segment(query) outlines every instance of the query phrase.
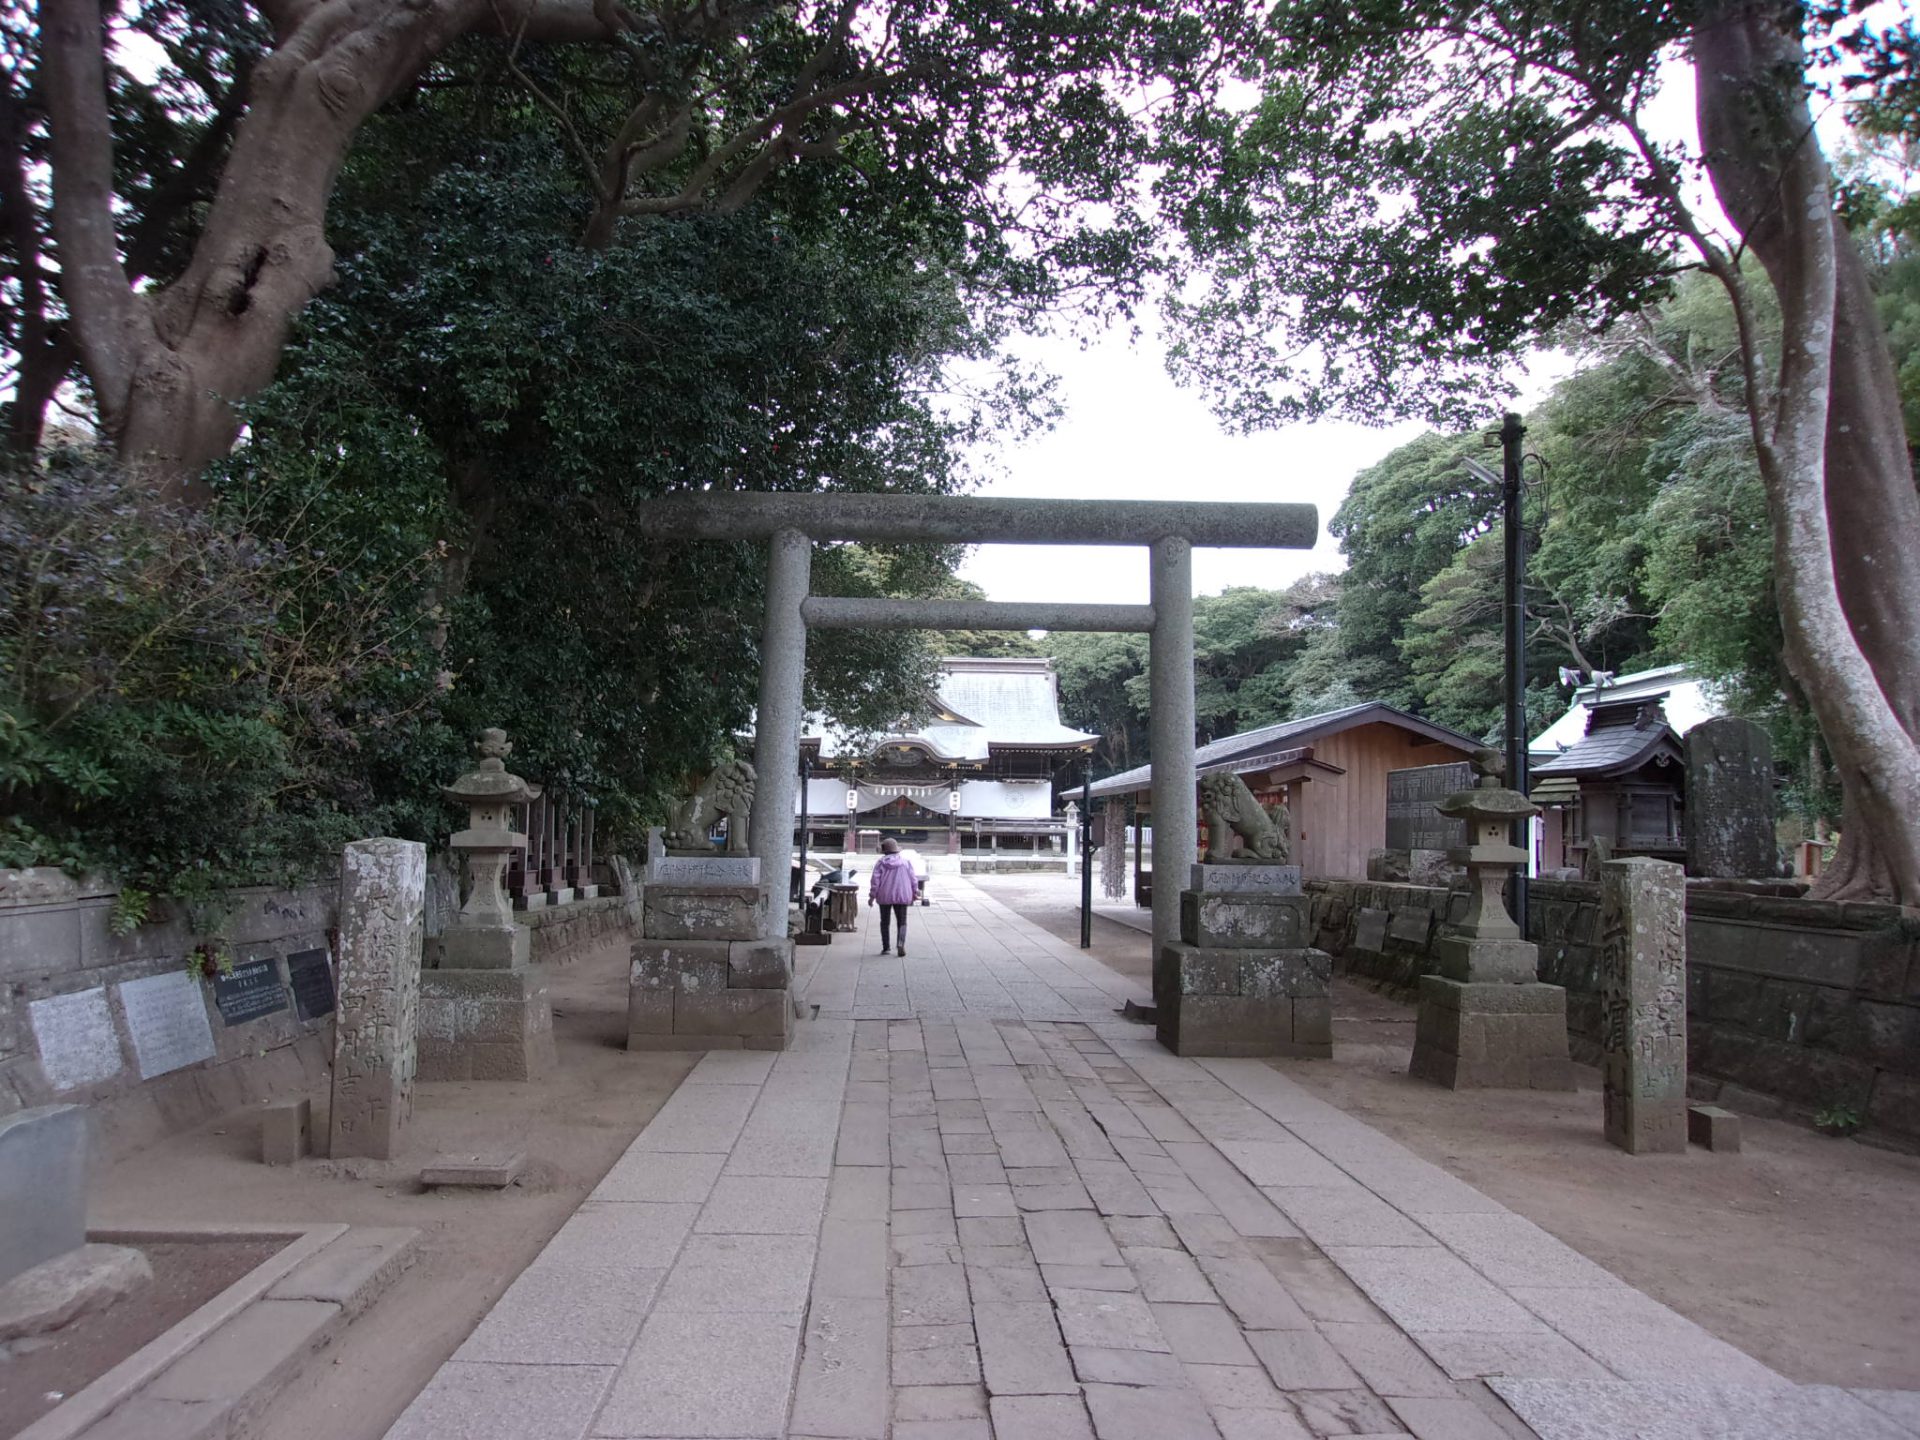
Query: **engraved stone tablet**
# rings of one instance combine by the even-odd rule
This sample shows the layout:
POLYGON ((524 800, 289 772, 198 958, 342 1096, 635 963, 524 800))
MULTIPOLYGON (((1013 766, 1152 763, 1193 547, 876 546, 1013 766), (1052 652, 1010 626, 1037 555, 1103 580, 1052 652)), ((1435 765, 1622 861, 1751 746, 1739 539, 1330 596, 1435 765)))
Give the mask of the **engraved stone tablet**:
POLYGON ((316 949, 293 954, 288 957, 289 976, 297 1016, 302 1020, 314 1020, 334 1012, 335 1006, 335 992, 329 956, 325 950, 316 949))
POLYGON ((213 1037, 199 981, 186 973, 178 970, 123 983, 119 989, 141 1079, 148 1079, 213 1057, 213 1037))
POLYGON ((661 855, 650 862, 647 883, 668 883, 678 885, 758 885, 760 876, 759 857, 687 856, 661 855))
POLYGON ((1350 944, 1350 949, 1366 952, 1377 953, 1384 950, 1391 916, 1389 911, 1377 909, 1361 909, 1356 915, 1353 939, 1350 944))
POLYGON ((66 1091, 109 1079, 123 1071, 123 1061, 104 987, 33 1000, 27 1007, 42 1067, 49 1084, 57 1091, 66 1091))
POLYGON ((1442 851, 1467 845, 1467 822, 1438 814, 1434 804, 1453 793, 1473 786, 1475 778, 1470 762, 1458 762, 1388 771, 1387 778, 1386 847, 1391 850, 1425 849, 1442 851))
POLYGON ((277 967, 273 959, 259 959, 234 966, 230 973, 216 975, 213 984, 215 1002, 226 1026, 238 1025, 287 1009, 287 993, 279 978, 277 967))
POLYGON ((1302 894, 1301 866, 1273 864, 1214 864, 1196 863, 1191 867, 1190 889, 1204 892, 1253 892, 1284 895, 1302 894))
POLYGON ((417 1059, 417 1024, 425 917, 426 852, 423 844, 382 837, 348 844, 343 853, 340 908, 340 961, 330 1133, 332 1157, 392 1158, 409 1117, 417 1059))

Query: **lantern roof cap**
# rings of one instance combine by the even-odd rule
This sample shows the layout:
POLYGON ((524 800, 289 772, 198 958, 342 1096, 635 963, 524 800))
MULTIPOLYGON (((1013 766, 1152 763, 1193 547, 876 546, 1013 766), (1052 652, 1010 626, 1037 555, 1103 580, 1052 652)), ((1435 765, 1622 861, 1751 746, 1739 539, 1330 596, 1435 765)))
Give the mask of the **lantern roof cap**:
POLYGON ((540 796, 542 789, 507 771, 504 762, 512 747, 504 729, 489 728, 482 731, 473 746, 480 759, 474 768, 461 776, 452 784, 440 788, 448 798, 469 803, 525 803, 540 796))

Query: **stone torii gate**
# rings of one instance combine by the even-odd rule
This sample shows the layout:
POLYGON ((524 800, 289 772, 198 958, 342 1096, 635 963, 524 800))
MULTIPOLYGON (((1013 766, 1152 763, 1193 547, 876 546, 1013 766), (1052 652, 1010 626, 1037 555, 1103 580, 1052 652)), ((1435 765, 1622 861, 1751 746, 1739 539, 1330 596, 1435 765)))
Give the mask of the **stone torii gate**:
MULTIPOLYGON (((1179 939, 1180 893, 1197 850, 1192 557, 1194 547, 1308 549, 1318 538, 1317 508, 1306 504, 1058 500, 939 496, 712 492, 652 500, 637 517, 644 532, 663 538, 769 542, 770 552, 761 652, 755 751, 757 786, 750 842, 777 897, 784 897, 795 818, 807 630, 818 629, 1035 629, 1146 633, 1150 636, 1154 954, 1179 939), (876 543, 1138 545, 1150 548, 1150 603, 1146 606, 836 598, 810 596, 810 561, 814 541, 856 541, 876 543)), ((785 939, 786 905, 768 907, 767 939, 785 939)))

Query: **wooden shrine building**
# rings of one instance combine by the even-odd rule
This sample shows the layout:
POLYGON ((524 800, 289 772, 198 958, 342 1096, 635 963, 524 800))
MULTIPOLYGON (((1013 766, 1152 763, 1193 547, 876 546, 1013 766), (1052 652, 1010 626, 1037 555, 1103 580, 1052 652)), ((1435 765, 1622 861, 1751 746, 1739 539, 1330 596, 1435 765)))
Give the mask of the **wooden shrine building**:
MULTIPOLYGON (((1223 771, 1239 774, 1263 805, 1284 800, 1290 811, 1294 858, 1307 877, 1365 879, 1369 854, 1387 845, 1388 772, 1467 759, 1481 742, 1381 702, 1371 702, 1251 730, 1198 747, 1195 756, 1198 776, 1223 771)), ((1130 800, 1146 826, 1150 824, 1151 764, 1095 782, 1090 791, 1096 801, 1130 800)), ((1136 855, 1136 899, 1143 903, 1140 858, 1136 855)))
POLYGON ((887 837, 938 852, 1066 850, 1066 822, 1054 812, 1055 780, 1074 780, 1098 737, 1068 727, 1060 720, 1057 679, 1051 659, 1038 657, 947 657, 923 721, 879 737, 851 738, 814 719, 803 732, 800 751, 807 782, 803 809, 810 845, 856 853, 887 837))

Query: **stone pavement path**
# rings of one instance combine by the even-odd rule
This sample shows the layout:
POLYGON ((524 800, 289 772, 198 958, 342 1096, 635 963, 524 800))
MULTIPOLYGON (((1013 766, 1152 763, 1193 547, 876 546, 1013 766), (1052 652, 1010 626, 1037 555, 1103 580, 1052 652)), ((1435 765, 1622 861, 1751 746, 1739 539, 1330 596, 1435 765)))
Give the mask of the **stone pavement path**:
POLYGON ((696 1440, 1302 1440, 1333 1435, 1430 1440, 1727 1440, 1920 1438, 1920 1396, 1797 1386, 1603 1271, 1540 1229, 1255 1060, 1180 1060, 1112 1012, 1135 988, 966 885, 945 879, 936 906, 915 911, 906 960, 869 953, 864 934, 807 953, 806 1001, 819 1008, 786 1054, 709 1053, 595 1191, 389 1432, 389 1440, 696 1440))

